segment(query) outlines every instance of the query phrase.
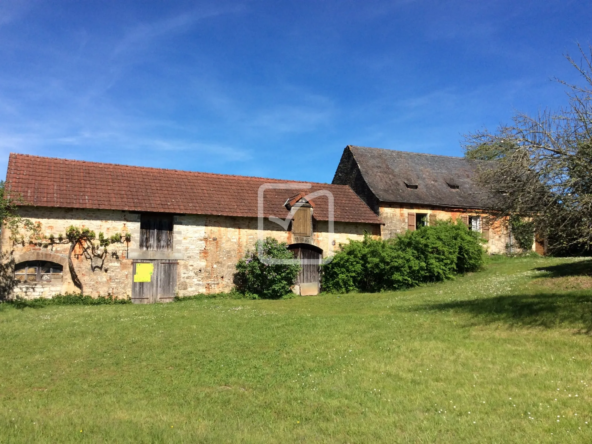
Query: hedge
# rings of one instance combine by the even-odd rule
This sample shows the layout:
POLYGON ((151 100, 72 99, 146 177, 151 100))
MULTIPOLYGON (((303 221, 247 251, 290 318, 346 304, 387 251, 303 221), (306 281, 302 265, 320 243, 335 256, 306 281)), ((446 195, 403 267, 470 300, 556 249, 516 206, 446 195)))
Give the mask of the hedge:
POLYGON ((374 239, 367 234, 362 241, 350 241, 336 254, 331 262, 323 266, 323 291, 338 293, 357 291, 362 292, 376 292, 409 288, 425 283, 442 281, 454 278, 455 275, 478 270, 484 265, 484 252, 480 233, 471 231, 460 222, 440 222, 433 226, 423 227, 415 231, 410 231, 393 239, 384 240, 374 239))

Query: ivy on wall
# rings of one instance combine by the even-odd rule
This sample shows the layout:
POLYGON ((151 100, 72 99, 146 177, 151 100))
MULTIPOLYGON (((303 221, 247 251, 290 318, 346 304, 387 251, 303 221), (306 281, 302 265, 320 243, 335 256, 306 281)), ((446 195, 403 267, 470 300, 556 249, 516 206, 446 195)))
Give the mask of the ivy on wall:
POLYGON ((534 223, 531 221, 526 221, 522 218, 518 216, 510 216, 510 223, 512 234, 518 245, 522 249, 527 251, 531 250, 534 242, 534 234, 535 236, 534 223))

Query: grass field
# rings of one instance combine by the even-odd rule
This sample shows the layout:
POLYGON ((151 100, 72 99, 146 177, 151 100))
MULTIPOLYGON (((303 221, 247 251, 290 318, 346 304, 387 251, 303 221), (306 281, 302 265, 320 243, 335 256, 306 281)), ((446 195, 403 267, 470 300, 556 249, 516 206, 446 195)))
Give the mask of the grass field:
POLYGON ((522 442, 592 442, 592 260, 530 258, 493 260, 484 271, 449 282, 396 293, 331 295, 275 301, 204 299, 158 305, 64 306, 18 309, 6 304, 0 307, 0 442, 9 442, 282 442, 388 442, 522 442))

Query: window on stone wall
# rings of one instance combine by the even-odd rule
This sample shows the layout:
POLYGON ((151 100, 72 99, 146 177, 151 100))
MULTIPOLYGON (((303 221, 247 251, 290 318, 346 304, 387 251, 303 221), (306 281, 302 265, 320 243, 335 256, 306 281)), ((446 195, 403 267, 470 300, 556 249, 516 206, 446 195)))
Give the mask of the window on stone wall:
POLYGON ((417 228, 428 226, 428 214, 422 213, 417 213, 416 216, 416 224, 417 228))
POLYGON ((481 232, 481 217, 479 216, 469 216, 468 221, 468 226, 469 230, 474 231, 481 232))
POLYGON ((63 267, 57 263, 42 261, 29 261, 20 263, 15 266, 15 276, 16 280, 24 283, 45 282, 49 282, 62 279, 63 273, 63 267))
POLYGON ((173 215, 145 213, 141 215, 140 248, 146 250, 173 250, 173 215))

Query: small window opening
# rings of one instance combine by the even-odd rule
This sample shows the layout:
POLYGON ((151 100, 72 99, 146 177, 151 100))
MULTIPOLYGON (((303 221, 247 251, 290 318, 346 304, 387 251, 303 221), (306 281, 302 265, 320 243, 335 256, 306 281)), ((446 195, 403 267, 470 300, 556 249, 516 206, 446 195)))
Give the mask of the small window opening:
POLYGON ((482 227, 481 221, 481 217, 479 216, 469 216, 468 221, 468 226, 469 230, 479 232, 481 232, 481 225, 482 227))
POLYGON ((292 224, 292 231, 294 235, 307 237, 312 236, 312 209, 309 203, 300 204, 297 208, 293 217, 292 224))
POLYGON ((49 282, 62 279, 63 273, 63 266, 56 263, 41 261, 28 261, 20 263, 15 266, 15 279, 22 283, 45 282, 49 282))
POLYGON ((428 226, 428 214, 422 213, 418 213, 416 216, 416 224, 417 228, 428 226))
POLYGON ((140 248, 146 250, 173 250, 173 216, 166 214, 154 214, 146 213, 141 215, 140 234, 140 248))
POLYGON ((457 190, 460 188, 459 185, 458 181, 453 178, 449 177, 448 178, 444 178, 444 179, 446 183, 449 187, 450 189, 457 190))
POLYGON ((418 185, 414 184, 410 184, 406 183, 405 184, 408 189, 418 189, 418 185))

